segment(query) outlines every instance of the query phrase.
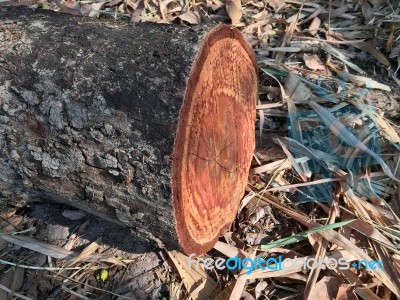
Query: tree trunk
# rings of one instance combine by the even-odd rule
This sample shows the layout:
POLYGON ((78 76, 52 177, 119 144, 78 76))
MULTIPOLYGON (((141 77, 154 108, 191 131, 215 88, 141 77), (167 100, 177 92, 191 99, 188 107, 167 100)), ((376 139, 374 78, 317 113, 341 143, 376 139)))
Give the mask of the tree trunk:
POLYGON ((246 185, 254 144, 255 107, 257 88, 257 69, 252 49, 237 30, 225 25, 214 27, 189 27, 145 23, 132 25, 127 22, 108 21, 76 17, 48 11, 0 7, 0 206, 3 210, 10 206, 24 206, 30 201, 55 201, 65 203, 113 221, 125 224, 148 237, 161 240, 169 247, 180 248, 187 253, 202 254, 212 247, 222 231, 229 227, 234 218, 246 185))

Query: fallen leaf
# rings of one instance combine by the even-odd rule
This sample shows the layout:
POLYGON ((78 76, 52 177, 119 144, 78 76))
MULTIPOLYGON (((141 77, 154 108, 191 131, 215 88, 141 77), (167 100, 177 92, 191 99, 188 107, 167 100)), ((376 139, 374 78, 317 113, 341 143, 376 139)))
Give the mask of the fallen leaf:
POLYGON ((389 58, 394 58, 400 55, 400 45, 392 49, 391 54, 390 53, 389 58))
POLYGON ((319 281, 315 284, 314 288, 311 292, 308 299, 335 299, 336 296, 338 292, 339 288, 343 281, 341 278, 325 276, 319 281))
POLYGON ((363 15, 365 19, 365 24, 368 24, 373 18, 373 10, 367 0, 361 0, 362 10, 363 15))
MULTIPOLYGON (((4 232, 10 232, 15 231, 17 230, 17 226, 22 222, 23 218, 24 217, 20 216, 16 215, 9 218, 3 218, 6 220, 0 223, 0 230, 4 232)), ((1 250, 7 247, 8 243, 8 242, 2 239, 0 239, 0 250, 1 250)))
POLYGON ((189 257, 183 254, 176 251, 168 251, 169 256, 179 273, 186 288, 192 299, 196 299, 200 300, 205 299, 209 299, 211 295, 217 287, 217 283, 200 267, 199 268, 188 265, 189 257), (197 288, 200 286, 202 286, 201 290, 197 288))
POLYGON ((254 225, 256 223, 265 215, 265 212, 263 207, 257 207, 253 215, 251 216, 249 221, 254 225))
POLYGON ((271 146, 267 148, 263 148, 257 151, 255 154, 258 158, 264 162, 275 161, 278 159, 282 159, 286 157, 282 149, 274 145, 271 145, 271 146))
POLYGON ((346 56, 337 49, 328 44, 323 42, 323 43, 319 44, 322 49, 335 57, 340 60, 348 66, 354 70, 362 74, 367 74, 362 70, 358 67, 358 66, 351 62, 349 60, 346 56))
POLYGON ((212 4, 213 2, 219 9, 222 5, 222 4, 220 0, 212 0, 212 4))
POLYGON ((98 17, 100 14, 100 12, 99 12, 102 7, 106 1, 99 1, 101 2, 92 3, 91 5, 91 9, 89 13, 89 17, 98 17))
MULTIPOLYGON (((382 298, 378 297, 370 288, 366 287, 358 287, 355 289, 355 293, 361 297, 361 299, 379 300, 382 300, 382 298)), ((385 299, 387 299, 386 297, 385 299)))
POLYGON ((242 15, 241 1, 239 0, 228 0, 226 4, 226 9, 229 16, 233 25, 234 25, 239 22, 240 19, 242 15))
POLYGON ((264 3, 270 6, 275 9, 279 8, 280 7, 285 4, 285 1, 283 0, 265 0, 264 3))
POLYGON ((350 284, 343 284, 339 287, 337 295, 335 298, 337 300, 356 300, 358 299, 355 295, 354 291, 352 289, 352 285, 350 284))
POLYGON ((141 15, 144 9, 144 1, 139 1, 138 5, 137 5, 135 10, 134 8, 134 11, 132 15, 131 21, 133 22, 137 22, 141 21, 141 15))
POLYGON ((374 6, 380 6, 386 4, 387 4, 387 0, 369 0, 370 3, 374 6))
POLYGON ((81 11, 80 5, 78 2, 78 7, 74 8, 69 7, 66 5, 65 5, 59 1, 58 0, 54 0, 55 3, 60 10, 61 11, 69 14, 76 15, 83 15, 81 11))
POLYGON ((79 220, 85 217, 86 215, 86 214, 80 211, 72 210, 67 210, 69 209, 62 211, 62 215, 66 218, 75 221, 75 220, 79 220))
POLYGON ((325 12, 327 13, 321 13, 320 15, 320 19, 323 21, 330 19, 333 19, 342 16, 348 9, 349 11, 350 6, 346 4, 336 9, 330 9, 332 10, 325 12))
POLYGON ((42 254, 56 258, 63 259, 68 259, 76 256, 76 254, 63 248, 45 243, 37 240, 31 237, 26 236, 8 235, 0 235, 1 238, 7 241, 28 249, 38 252, 42 254))
POLYGON ((96 241, 91 243, 84 249, 82 251, 78 256, 74 257, 72 261, 71 260, 67 266, 71 266, 76 264, 79 262, 85 261, 90 257, 92 257, 94 253, 100 246, 96 241))
POLYGON ((391 64, 383 53, 376 48, 372 41, 367 41, 365 42, 359 43, 355 43, 354 45, 355 47, 364 51, 366 51, 370 54, 378 61, 382 64, 387 67, 389 67, 392 65, 391 64))
POLYGON ((259 299, 263 294, 264 296, 263 291, 268 287, 268 283, 265 281, 261 281, 256 285, 255 290, 256 299, 259 299))
POLYGON ((303 58, 305 63, 307 67, 313 70, 325 70, 325 67, 319 58, 318 55, 314 54, 310 55, 304 54, 303 58))
POLYGON ((305 101, 309 99, 313 96, 311 89, 305 84, 302 82, 301 77, 295 74, 290 72, 286 78, 284 83, 287 94, 291 97, 292 101, 296 102, 305 101))
POLYGON ((339 72, 338 75, 343 81, 349 81, 356 85, 361 87, 365 87, 368 89, 379 89, 387 91, 391 91, 391 87, 388 85, 380 83, 370 78, 362 76, 355 75, 345 72, 339 72))
POLYGON ((191 24, 199 24, 201 21, 201 17, 199 12, 195 11, 194 12, 188 11, 183 14, 179 15, 179 18, 182 20, 187 22, 191 24))
POLYGON ((311 35, 315 36, 320 26, 321 22, 321 20, 317 17, 315 17, 309 27, 308 30, 311 35))
MULTIPOLYGON (((182 288, 183 282, 178 283, 177 281, 173 280, 172 280, 170 284, 170 288, 169 299, 180 299, 180 296, 182 288)), ((136 299, 136 296, 135 297, 136 299)))

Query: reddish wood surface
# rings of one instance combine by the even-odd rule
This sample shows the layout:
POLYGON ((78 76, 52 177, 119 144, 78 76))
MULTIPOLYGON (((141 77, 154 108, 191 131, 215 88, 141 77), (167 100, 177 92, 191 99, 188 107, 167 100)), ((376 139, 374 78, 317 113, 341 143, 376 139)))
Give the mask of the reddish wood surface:
POLYGON ((173 175, 172 188, 173 204, 177 227, 178 241, 187 254, 195 253, 200 254, 210 250, 220 235, 229 228, 236 215, 240 200, 243 196, 255 143, 254 139, 255 111, 257 92, 257 67, 252 49, 237 30, 228 26, 219 26, 205 37, 189 78, 184 101, 180 114, 177 136, 174 148, 173 175))
POLYGON ((257 85, 257 69, 253 52, 238 30, 229 26, 218 26, 211 31, 209 26, 201 26, 193 28, 168 24, 143 23, 132 25, 124 21, 94 20, 43 10, 34 10, 21 7, 10 8, 0 7, 0 32, 10 32, 0 44, 0 149, 0 211, 13 207, 23 207, 34 201, 57 202, 67 204, 120 224, 128 226, 137 234, 143 235, 170 249, 177 249, 189 253, 201 254, 212 248, 220 233, 228 228, 235 217, 239 201, 243 195, 254 145, 254 128, 257 85))

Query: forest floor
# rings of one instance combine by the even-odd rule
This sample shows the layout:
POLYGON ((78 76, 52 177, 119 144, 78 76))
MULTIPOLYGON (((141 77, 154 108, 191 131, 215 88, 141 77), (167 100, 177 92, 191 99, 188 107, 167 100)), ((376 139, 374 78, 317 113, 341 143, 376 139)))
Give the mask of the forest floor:
POLYGON ((231 229, 204 258, 232 257, 299 258, 299 263, 289 270, 252 270, 249 275, 243 270, 188 270, 188 257, 180 253, 157 248, 153 243, 131 234, 130 230, 61 205, 38 203, 0 216, 0 234, 20 232, 0 239, 0 299, 232 299, 394 299, 400 296, 400 186, 392 177, 400 178, 400 126, 400 82, 397 73, 400 63, 400 0, 314 0, 309 2, 292 0, 117 0, 96 1, 92 0, 0 0, 0 5, 22 5, 95 18, 128 18, 133 22, 175 23, 185 26, 223 22, 232 23, 245 35, 255 51, 260 70, 259 101, 257 108, 257 145, 250 173, 247 191, 231 229), (349 142, 351 136, 385 159, 382 165, 373 155, 367 155, 349 142), (330 265, 339 258, 345 258, 349 263, 348 269, 330 265), (364 260, 382 262, 383 269, 357 263, 364 260), (305 267, 304 262, 311 258, 320 259, 323 263, 305 267), (347 129, 340 130, 326 120, 334 118, 347 129))

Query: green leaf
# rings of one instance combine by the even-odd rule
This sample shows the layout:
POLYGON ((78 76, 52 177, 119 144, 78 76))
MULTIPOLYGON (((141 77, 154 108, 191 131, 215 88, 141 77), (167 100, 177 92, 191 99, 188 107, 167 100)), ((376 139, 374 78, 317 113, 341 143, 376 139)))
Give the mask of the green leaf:
POLYGON ((327 225, 319 226, 295 235, 285 238, 283 238, 265 245, 261 245, 261 250, 267 250, 278 247, 281 247, 292 244, 305 239, 307 238, 309 234, 312 234, 324 231, 331 229, 335 229, 339 227, 341 227, 350 223, 354 221, 354 219, 350 219, 352 220, 348 220, 337 223, 327 225))

